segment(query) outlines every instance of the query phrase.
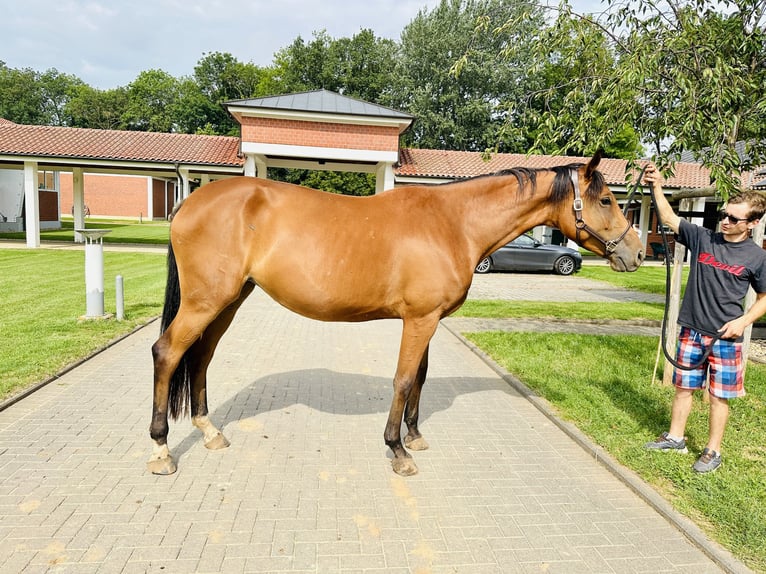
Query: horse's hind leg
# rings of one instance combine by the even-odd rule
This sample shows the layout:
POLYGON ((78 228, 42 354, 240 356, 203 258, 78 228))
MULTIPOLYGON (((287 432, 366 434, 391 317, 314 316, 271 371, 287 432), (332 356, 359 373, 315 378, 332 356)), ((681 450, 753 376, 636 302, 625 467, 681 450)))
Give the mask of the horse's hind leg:
POLYGON ((408 431, 404 441, 405 446, 410 449, 415 451, 426 450, 429 445, 418 430, 419 410, 419 405, 422 389, 426 378, 428 367, 428 363, 429 347, 426 347, 417 374, 416 379, 406 403, 404 418, 408 431))
POLYGON ((207 398, 207 370, 219 341, 229 327, 238 309, 254 288, 253 283, 246 283, 238 299, 230 305, 207 327, 202 336, 191 348, 189 356, 194 358, 192 371, 194 375, 192 380, 190 397, 192 424, 203 433, 203 440, 207 449, 216 450, 228 447, 230 443, 219 429, 209 420, 207 398))
POLYGON ((169 430, 168 417, 170 406, 171 380, 190 346, 189 342, 198 339, 209 319, 203 319, 199 314, 189 313, 182 307, 169 327, 152 346, 152 353, 154 361, 154 385, 152 419, 150 427, 150 435, 153 442, 153 451, 146 467, 154 474, 166 475, 174 473, 177 467, 167 446, 167 438, 169 430))
MULTIPOLYGON (((166 475, 174 473, 177 467, 167 446, 167 438, 169 430, 168 419, 169 412, 174 418, 184 412, 186 404, 183 377, 178 377, 182 359, 186 359, 190 384, 188 392, 193 414, 207 411, 205 381, 205 371, 214 351, 215 344, 201 347, 208 350, 209 355, 205 362, 195 357, 192 348, 220 315, 224 317, 210 333, 210 337, 217 343, 231 321, 237 308, 253 288, 240 288, 239 295, 233 297, 234 303, 215 305, 209 299, 202 305, 187 301, 182 304, 167 329, 152 347, 154 362, 154 389, 152 419, 150 427, 150 435, 153 442, 153 450, 146 467, 154 474, 166 475), (175 399, 171 397, 171 388, 177 388, 175 399), (200 375, 200 366, 204 367, 200 375)), ((203 432, 208 435, 217 433, 202 423, 200 418, 199 423, 204 427, 203 432)))

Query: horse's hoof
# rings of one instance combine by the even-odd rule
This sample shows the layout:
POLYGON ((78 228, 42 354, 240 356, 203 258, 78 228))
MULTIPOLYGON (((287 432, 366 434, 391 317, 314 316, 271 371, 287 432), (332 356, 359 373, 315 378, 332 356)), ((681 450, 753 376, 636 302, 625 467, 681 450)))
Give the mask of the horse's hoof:
POLYGON ((414 475, 418 473, 418 469, 414 461, 410 458, 394 458, 392 461, 392 466, 395 473, 401 476, 410 476, 414 475))
POLYGON ((169 475, 175 473, 177 469, 177 465, 170 455, 166 457, 158 459, 149 460, 147 463, 147 468, 152 474, 161 475, 169 475))
POLYGON ((205 443, 205 447, 210 450, 217 450, 229 447, 230 443, 223 434, 219 432, 209 441, 205 443))
POLYGON ((405 437, 405 445, 408 449, 416 451, 420 451, 425 450, 429 448, 429 446, 425 439, 421 436, 416 438, 405 437))

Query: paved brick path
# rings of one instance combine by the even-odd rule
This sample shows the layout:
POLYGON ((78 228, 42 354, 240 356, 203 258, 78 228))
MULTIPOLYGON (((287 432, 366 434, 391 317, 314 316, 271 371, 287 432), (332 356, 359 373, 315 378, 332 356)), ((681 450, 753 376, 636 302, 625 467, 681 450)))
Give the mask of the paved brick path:
MULTIPOLYGON (((311 321, 289 313, 257 291, 244 306, 222 343, 209 373, 212 416, 233 443, 227 450, 208 452, 187 420, 172 425, 169 443, 180 464, 177 474, 165 478, 148 474, 151 373, 150 346, 158 332, 157 322, 134 334, 0 413, 0 572, 133 573, 236 573, 240 572, 375 573, 680 572, 699 573, 746 570, 723 551, 718 564, 687 539, 685 535, 516 390, 445 327, 440 328, 431 346, 431 369, 423 397, 422 430, 432 448, 414 454, 421 473, 406 479, 394 475, 382 436, 390 399, 400 332, 398 320, 359 324, 329 324, 311 321)), ((477 279, 477 288, 494 281, 504 285, 526 276, 492 276, 477 279)))

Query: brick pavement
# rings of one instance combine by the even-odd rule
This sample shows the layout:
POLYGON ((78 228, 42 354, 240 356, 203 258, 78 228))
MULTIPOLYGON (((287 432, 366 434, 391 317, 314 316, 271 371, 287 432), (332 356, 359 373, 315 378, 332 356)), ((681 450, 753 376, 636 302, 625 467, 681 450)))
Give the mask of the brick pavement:
POLYGON ((647 503, 443 326, 431 344, 431 367, 422 402, 422 430, 432 448, 414 454, 421 473, 406 479, 393 474, 382 436, 390 399, 400 331, 398 320, 359 324, 330 324, 307 320, 281 309, 257 290, 244 306, 220 346, 209 375, 211 415, 232 442, 230 449, 208 452, 188 420, 173 424, 168 442, 180 465, 177 474, 163 478, 147 473, 144 466, 150 452, 148 431, 151 403, 151 345, 159 328, 154 322, 0 413, 0 572, 133 573, 251 572, 370 573, 693 572, 747 571, 719 548, 722 563, 715 563, 659 512, 647 503))

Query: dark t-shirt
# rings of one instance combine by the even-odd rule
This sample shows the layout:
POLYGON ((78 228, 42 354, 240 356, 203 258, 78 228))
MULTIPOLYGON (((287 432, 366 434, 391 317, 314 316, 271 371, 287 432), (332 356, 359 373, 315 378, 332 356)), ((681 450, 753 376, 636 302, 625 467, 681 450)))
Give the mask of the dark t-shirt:
POLYGON ((689 327, 709 336, 715 336, 719 328, 729 321, 742 315, 744 298, 750 285, 758 293, 766 292, 766 251, 749 239, 741 242, 729 242, 724 240, 723 235, 691 223, 681 219, 678 240, 690 250, 690 270, 678 321, 680 325, 689 327))

